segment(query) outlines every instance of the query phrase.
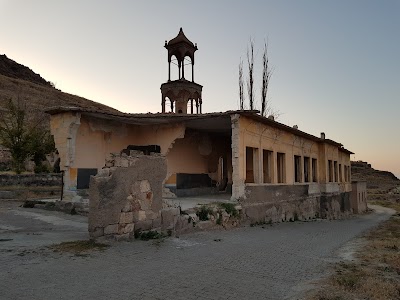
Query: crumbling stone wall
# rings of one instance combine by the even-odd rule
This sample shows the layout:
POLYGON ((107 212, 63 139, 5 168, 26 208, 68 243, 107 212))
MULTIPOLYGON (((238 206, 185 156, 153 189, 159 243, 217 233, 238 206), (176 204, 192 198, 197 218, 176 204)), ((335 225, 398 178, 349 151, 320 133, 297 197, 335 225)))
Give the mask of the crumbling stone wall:
POLYGON ((112 236, 118 238, 130 238, 133 234, 134 230, 144 230, 161 228, 162 191, 162 184, 167 172, 167 166, 165 158, 161 156, 148 156, 137 154, 133 151, 129 157, 125 154, 113 156, 113 161, 107 162, 108 168, 103 169, 95 176, 91 178, 89 192, 90 197, 89 204, 89 235, 94 238, 102 236, 112 236))
POLYGON ((338 219, 352 213, 350 202, 350 192, 321 193, 314 184, 306 185, 250 185, 246 186, 246 198, 239 201, 243 208, 243 220, 252 223, 262 223, 307 220, 318 218, 333 219, 338 219))
POLYGON ((14 186, 33 187, 48 187, 61 186, 62 177, 62 173, 49 173, 47 174, 0 174, 0 187, 14 186))

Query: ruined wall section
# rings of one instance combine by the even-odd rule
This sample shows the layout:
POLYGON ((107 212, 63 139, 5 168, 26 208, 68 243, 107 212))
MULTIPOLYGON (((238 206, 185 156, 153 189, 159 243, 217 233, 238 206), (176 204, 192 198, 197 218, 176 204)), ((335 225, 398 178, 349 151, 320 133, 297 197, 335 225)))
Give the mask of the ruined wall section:
POLYGON ((110 236, 120 238, 128 238, 133 234, 134 230, 144 230, 161 228, 162 191, 162 184, 166 176, 167 168, 165 158, 161 156, 149 156, 139 155, 127 156, 123 154, 115 160, 115 166, 103 169, 95 176, 91 178, 90 185, 89 218, 89 233, 91 237, 110 236))
POLYGON ((352 183, 351 202, 351 206, 354 212, 357 213, 361 213, 366 212, 368 208, 367 203, 367 182, 365 181, 353 181, 352 183))

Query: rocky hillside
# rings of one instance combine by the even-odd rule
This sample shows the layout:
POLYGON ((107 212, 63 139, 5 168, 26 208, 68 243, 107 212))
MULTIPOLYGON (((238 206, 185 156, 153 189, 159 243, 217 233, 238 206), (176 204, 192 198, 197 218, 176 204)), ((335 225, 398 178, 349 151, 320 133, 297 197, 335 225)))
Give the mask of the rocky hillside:
POLYGON ((52 87, 51 83, 42 78, 40 75, 34 72, 29 68, 14 61, 10 59, 5 55, 0 55, 0 74, 8 77, 13 78, 19 79, 27 81, 41 85, 46 86, 51 88, 52 87))
POLYGON ((359 161, 355 162, 351 162, 352 180, 363 180, 367 181, 368 200, 387 200, 400 201, 400 196, 397 192, 400 186, 400 181, 395 175, 390 172, 386 171, 375 170, 371 165, 366 162, 359 161))
POLYGON ((57 106, 75 106, 85 108, 90 108, 105 112, 118 112, 117 110, 102 104, 77 96, 62 92, 54 88, 51 83, 47 81, 27 67, 20 64, 10 59, 5 55, 0 55, 0 110, 9 99, 21 99, 27 103, 30 107, 43 111, 50 107, 57 106))

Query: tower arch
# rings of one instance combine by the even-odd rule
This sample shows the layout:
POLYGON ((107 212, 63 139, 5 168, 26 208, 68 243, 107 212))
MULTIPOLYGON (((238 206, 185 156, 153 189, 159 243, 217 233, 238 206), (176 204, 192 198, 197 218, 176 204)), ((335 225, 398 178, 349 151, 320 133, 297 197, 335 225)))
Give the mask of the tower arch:
POLYGON ((188 113, 188 107, 190 107, 190 113, 201 113, 202 99, 201 101, 202 86, 194 82, 194 53, 198 50, 197 45, 192 43, 184 34, 181 27, 177 36, 169 41, 165 41, 164 47, 168 50, 168 80, 161 85, 162 101, 162 113, 166 113, 166 101, 171 101, 171 113, 180 113, 184 114, 188 113), (178 79, 174 80, 171 80, 171 67, 174 68, 174 66, 178 68, 178 79), (191 65, 191 79, 190 81, 185 78, 187 71, 186 65, 191 65), (173 60, 175 56, 176 61, 173 60), (196 111, 194 108, 196 105, 196 111))

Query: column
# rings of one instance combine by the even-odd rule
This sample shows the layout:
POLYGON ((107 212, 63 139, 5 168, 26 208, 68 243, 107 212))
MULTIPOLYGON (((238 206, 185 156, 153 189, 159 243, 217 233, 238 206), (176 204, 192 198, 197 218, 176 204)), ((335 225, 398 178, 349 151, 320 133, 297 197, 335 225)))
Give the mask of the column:
POLYGON ((193 114, 193 99, 190 99, 191 105, 191 114, 193 114))
POLYGON ((165 113, 165 97, 162 93, 162 113, 165 113))
POLYGON ((196 114, 199 114, 199 103, 197 98, 196 101, 196 114))
POLYGON ((173 114, 174 110, 174 103, 172 99, 170 100, 171 102, 171 111, 173 114))
POLYGON ((194 62, 192 62, 192 82, 194 82, 194 62))
POLYGON ((168 64, 168 81, 172 80, 171 79, 171 62, 169 59, 168 64))

